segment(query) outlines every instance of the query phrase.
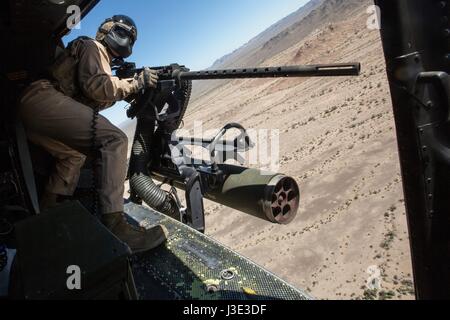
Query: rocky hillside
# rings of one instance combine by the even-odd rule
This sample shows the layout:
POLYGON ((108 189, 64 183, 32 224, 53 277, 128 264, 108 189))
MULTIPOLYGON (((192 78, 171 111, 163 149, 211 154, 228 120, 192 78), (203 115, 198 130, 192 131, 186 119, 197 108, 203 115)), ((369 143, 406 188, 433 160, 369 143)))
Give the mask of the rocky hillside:
POLYGON ((230 122, 238 122, 250 129, 277 129, 281 131, 280 171, 295 178, 302 189, 301 209, 295 221, 287 226, 274 225, 211 202, 207 202, 207 233, 221 242, 247 256, 298 287, 306 289, 319 299, 410 299, 414 298, 410 253, 393 116, 379 32, 365 28, 367 20, 366 8, 374 3, 368 0, 315 0, 272 27, 240 49, 217 61, 213 67, 308 64, 343 62, 362 62, 362 74, 358 77, 296 79, 244 80, 215 82, 211 84, 196 83, 196 93, 185 119, 185 129, 192 129, 194 121, 203 121, 204 130, 217 129, 230 122), (380 285, 379 289, 371 290, 366 285, 375 279, 380 285))
MULTIPOLYGON (((220 69, 243 66, 254 66, 257 59, 264 59, 282 51, 287 48, 287 42, 285 42, 279 47, 270 46, 270 43, 273 43, 285 32, 309 15, 323 3, 323 0, 311 0, 305 5, 283 19, 276 23, 244 45, 233 52, 225 56, 218 59, 209 69, 220 69)), ((207 82, 200 82, 195 85, 193 93, 194 93, 194 97, 204 94, 209 91, 223 85, 224 81, 211 81, 207 82)))
POLYGON ((272 225, 228 208, 208 202, 207 230, 210 235, 296 285, 307 289, 316 297, 326 299, 412 299, 413 293, 409 245, 393 117, 379 32, 366 29, 366 9, 371 1, 326 0, 306 15, 263 43, 258 50, 245 57, 226 58, 227 65, 282 65, 360 61, 364 69, 360 77, 226 81, 195 98, 186 117, 186 128, 192 128, 193 122, 203 120, 205 129, 221 128, 226 122, 238 122, 251 129, 279 129, 281 133, 281 171, 296 178, 302 190, 301 210, 296 220, 289 226, 272 225), (378 290, 368 290, 366 283, 376 277, 378 272, 382 287, 378 290))

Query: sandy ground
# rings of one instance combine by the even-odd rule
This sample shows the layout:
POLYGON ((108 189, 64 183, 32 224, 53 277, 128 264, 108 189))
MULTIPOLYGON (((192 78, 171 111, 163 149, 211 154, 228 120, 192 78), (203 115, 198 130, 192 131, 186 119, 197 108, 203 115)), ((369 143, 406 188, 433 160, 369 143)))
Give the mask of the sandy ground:
POLYGON ((360 77, 268 80, 245 80, 233 81, 193 101, 185 120, 185 128, 192 128, 194 121, 203 120, 204 129, 220 128, 227 122, 238 122, 251 129, 279 129, 281 134, 280 171, 295 177, 302 190, 301 208, 295 221, 287 226, 275 225, 210 202, 207 203, 207 234, 258 263, 298 287, 303 288, 319 299, 410 299, 414 298, 408 236, 393 117, 379 33, 366 28, 367 16, 363 7, 342 22, 326 25, 289 49, 266 61, 264 65, 282 65, 360 61, 363 72, 360 77), (379 278, 380 290, 369 290, 366 282, 379 278))

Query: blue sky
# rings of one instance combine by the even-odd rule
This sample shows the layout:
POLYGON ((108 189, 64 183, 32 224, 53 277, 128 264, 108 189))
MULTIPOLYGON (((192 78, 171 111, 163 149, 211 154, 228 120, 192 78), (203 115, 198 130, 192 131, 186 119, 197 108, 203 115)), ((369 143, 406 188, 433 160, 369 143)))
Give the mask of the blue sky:
MULTIPOLYGON (((133 18, 138 26, 139 32, 139 39, 135 46, 133 56, 128 59, 135 62, 140 66, 148 66, 167 65, 173 63, 184 64, 192 70, 204 69, 212 65, 214 61, 238 48, 271 25, 304 5, 309 0, 158 0, 102 0, 81 23, 81 30, 74 30, 64 39, 67 42, 81 35, 94 37, 99 25, 108 17, 118 14, 126 14, 133 18)), ((125 121, 126 117, 123 104, 119 104, 103 113, 116 125, 125 121)))

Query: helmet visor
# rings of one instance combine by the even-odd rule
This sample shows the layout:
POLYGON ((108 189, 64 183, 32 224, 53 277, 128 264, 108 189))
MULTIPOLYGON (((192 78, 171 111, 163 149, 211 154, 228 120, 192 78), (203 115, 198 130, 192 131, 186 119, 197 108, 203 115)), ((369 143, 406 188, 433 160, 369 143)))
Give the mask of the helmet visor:
POLYGON ((113 32, 116 33, 119 37, 124 38, 130 38, 132 43, 134 44, 136 40, 137 36, 135 28, 129 26, 121 23, 116 23, 113 28, 113 32))

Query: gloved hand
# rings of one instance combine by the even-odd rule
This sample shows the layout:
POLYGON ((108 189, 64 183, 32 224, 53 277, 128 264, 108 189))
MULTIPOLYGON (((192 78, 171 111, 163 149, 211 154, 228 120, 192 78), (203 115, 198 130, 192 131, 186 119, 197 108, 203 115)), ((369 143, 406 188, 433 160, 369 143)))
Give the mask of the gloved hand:
POLYGON ((149 68, 144 68, 144 69, 138 76, 138 86, 139 90, 143 90, 151 88, 156 88, 159 77, 158 76, 157 71, 153 70, 149 68))

